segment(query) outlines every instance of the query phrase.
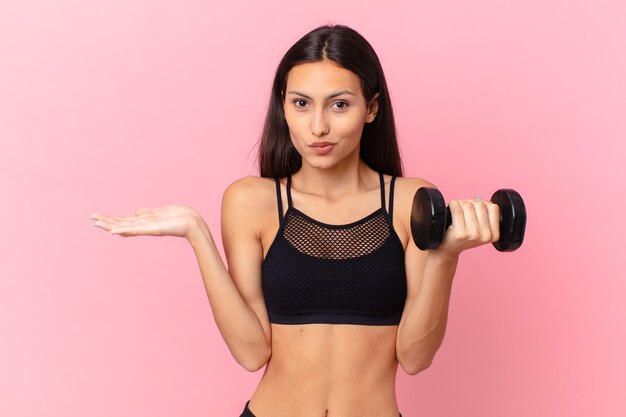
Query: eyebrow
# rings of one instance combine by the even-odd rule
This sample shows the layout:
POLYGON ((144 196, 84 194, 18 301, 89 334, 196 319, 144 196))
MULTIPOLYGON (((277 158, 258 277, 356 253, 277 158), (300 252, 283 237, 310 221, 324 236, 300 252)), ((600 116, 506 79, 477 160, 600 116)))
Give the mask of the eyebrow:
MULTIPOLYGON (((328 96, 327 98, 333 98, 343 94, 349 94, 355 96, 355 94, 348 90, 340 90, 328 96)), ((288 94, 294 94, 299 95, 312 100, 312 98, 306 95, 301 92, 295 90, 292 90, 288 91, 288 94)))

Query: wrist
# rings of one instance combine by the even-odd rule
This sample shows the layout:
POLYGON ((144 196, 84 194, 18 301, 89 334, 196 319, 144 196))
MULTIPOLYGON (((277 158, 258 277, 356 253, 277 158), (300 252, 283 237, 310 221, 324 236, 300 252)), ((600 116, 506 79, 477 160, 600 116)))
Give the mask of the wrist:
POLYGON ((428 259, 431 262, 436 262, 442 264, 451 264, 456 265, 459 259, 460 253, 446 251, 440 250, 433 250, 429 252, 428 259))
POLYGON ((198 215, 190 229, 185 237, 194 248, 200 241, 205 240, 210 236, 210 232, 208 227, 206 223, 202 217, 198 215))

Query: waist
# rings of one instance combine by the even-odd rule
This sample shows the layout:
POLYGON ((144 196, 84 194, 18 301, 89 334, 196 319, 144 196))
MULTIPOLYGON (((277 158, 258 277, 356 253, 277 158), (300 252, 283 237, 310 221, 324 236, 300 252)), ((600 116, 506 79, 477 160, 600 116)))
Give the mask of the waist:
POLYGON ((329 416, 356 415, 397 416, 397 410, 395 382, 398 365, 395 355, 395 346, 397 326, 369 326, 318 324, 300 325, 272 325, 272 353, 262 378, 251 400, 253 407, 259 414, 292 415, 302 410, 310 410, 312 415, 324 415, 327 409, 329 416), (355 410, 364 410, 360 415, 355 410))
POLYGON ((395 383, 398 364, 395 358, 395 345, 397 326, 374 327, 365 326, 317 324, 297 326, 293 325, 285 326, 272 324, 272 354, 259 384, 251 399, 251 407, 259 416, 317 416, 340 417, 351 416, 381 416, 398 417, 398 406, 396 400, 395 383))
POLYGON ((295 382, 303 377, 310 381, 314 380, 328 386, 337 381, 353 384, 370 381, 374 383, 380 378, 396 377, 397 363, 395 352, 398 325, 382 326, 370 326, 335 324, 317 324, 293 325, 272 324, 272 354, 267 366, 266 373, 295 382))

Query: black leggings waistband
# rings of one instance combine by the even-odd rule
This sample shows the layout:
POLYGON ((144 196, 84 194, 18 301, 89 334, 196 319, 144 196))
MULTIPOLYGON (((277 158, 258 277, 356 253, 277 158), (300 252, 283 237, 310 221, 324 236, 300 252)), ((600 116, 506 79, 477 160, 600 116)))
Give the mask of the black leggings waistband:
MULTIPOLYGON (((256 417, 250 410, 248 406, 250 400, 248 400, 245 405, 243 412, 240 416, 241 417, 256 417)), ((399 417, 402 417, 402 415, 400 412, 399 417)))

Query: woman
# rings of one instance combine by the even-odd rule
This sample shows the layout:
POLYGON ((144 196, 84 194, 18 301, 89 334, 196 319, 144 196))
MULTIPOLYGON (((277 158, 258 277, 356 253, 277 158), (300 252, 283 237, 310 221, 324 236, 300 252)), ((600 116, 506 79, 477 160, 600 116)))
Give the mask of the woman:
POLYGON ((259 151, 261 177, 249 176, 235 181, 225 191, 222 204, 222 237, 229 268, 224 266, 206 223, 190 206, 174 205, 156 209, 138 208, 133 216, 125 218, 95 214, 96 225, 120 236, 169 235, 186 237, 195 251, 216 323, 235 360, 250 372, 267 366, 258 387, 245 406, 242 417, 399 417, 394 384, 398 365, 411 376, 429 367, 444 337, 452 282, 460 252, 498 239, 498 206, 478 199, 449 202, 453 221, 437 251, 421 252, 410 238, 410 213, 412 198, 418 188, 434 185, 420 178, 403 178, 391 104, 383 71, 374 50, 362 36, 344 25, 323 26, 311 31, 290 48, 278 66, 259 151))

